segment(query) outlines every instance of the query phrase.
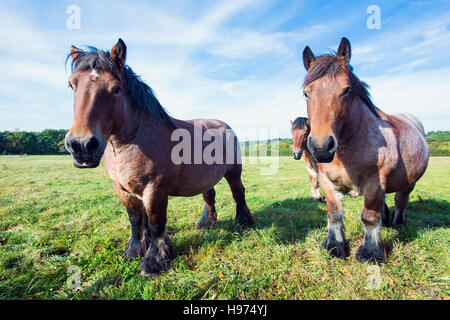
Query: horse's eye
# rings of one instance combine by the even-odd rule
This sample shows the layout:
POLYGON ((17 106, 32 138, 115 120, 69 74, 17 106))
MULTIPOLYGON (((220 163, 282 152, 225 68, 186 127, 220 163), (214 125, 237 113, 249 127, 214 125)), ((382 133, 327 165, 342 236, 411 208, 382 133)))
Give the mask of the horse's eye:
POLYGON ((341 95, 342 96, 347 96, 351 93, 351 89, 352 90, 350 86, 348 87, 347 87, 341 95))
POLYGON ((120 87, 114 87, 112 91, 112 92, 114 95, 118 95, 119 94, 121 90, 120 87))
POLYGON ((68 87, 72 89, 73 91, 73 87, 71 83, 69 81, 68 86, 68 87))
POLYGON ((303 92, 303 96, 306 98, 308 98, 308 96, 306 92, 303 92))

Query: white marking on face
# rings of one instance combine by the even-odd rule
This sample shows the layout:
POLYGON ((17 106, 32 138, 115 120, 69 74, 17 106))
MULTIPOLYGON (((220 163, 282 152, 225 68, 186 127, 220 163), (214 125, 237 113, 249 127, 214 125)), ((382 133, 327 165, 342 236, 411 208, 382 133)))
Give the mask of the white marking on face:
POLYGON ((99 75, 97 71, 98 70, 92 69, 92 72, 90 73, 91 79, 92 81, 96 81, 98 79, 99 75))

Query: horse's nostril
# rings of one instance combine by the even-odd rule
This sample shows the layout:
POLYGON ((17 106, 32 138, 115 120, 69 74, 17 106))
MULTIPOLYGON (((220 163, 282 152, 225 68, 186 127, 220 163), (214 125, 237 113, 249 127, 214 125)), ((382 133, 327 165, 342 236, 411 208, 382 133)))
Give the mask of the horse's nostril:
POLYGON ((82 147, 80 142, 76 141, 69 140, 69 145, 73 151, 73 152, 77 154, 81 152, 82 151, 82 147))
POLYGON ((87 153, 93 153, 97 150, 99 146, 99 142, 97 138, 93 137, 89 139, 86 144, 86 149, 87 153))
POLYGON ((334 149, 335 147, 335 139, 333 139, 332 135, 331 137, 330 135, 328 144, 327 149, 327 151, 330 151, 334 149))

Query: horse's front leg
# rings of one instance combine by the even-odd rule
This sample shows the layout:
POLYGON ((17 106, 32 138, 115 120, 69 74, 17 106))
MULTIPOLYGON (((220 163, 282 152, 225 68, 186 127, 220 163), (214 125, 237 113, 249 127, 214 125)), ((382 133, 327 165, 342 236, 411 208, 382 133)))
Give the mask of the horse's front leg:
MULTIPOLYGON (((320 191, 318 179, 318 174, 317 170, 316 170, 307 163, 306 166, 307 172, 309 176, 310 180, 311 191, 310 192, 310 197, 312 200, 319 201, 323 201, 320 191)), ((305 163, 306 161, 306 156, 305 158, 305 163)))
POLYGON ((119 198, 125 206, 128 214, 131 227, 131 234, 124 254, 127 261, 139 256, 144 256, 149 244, 149 236, 147 228, 147 216, 146 216, 142 200, 135 197, 126 192, 119 186, 115 186, 115 191, 119 198))
POLYGON ((349 247, 344 235, 344 226, 343 222, 345 214, 342 200, 343 196, 339 191, 337 191, 333 183, 323 174, 319 173, 320 183, 322 187, 326 200, 327 205, 328 225, 327 227, 328 231, 327 237, 322 246, 329 251, 333 255, 340 258, 346 258, 349 254, 349 247))
POLYGON ((171 268, 174 256, 174 252, 166 232, 168 193, 164 188, 156 187, 147 187, 144 192, 144 196, 143 198, 148 219, 148 228, 151 238, 150 245, 141 264, 141 269, 144 274, 149 275, 165 271, 171 268))
POLYGON ((359 261, 382 262, 385 258, 385 254, 384 247, 382 242, 381 233, 382 220, 383 210, 385 210, 385 192, 379 187, 377 183, 373 183, 368 185, 364 191, 364 206, 362 210, 361 217, 362 222, 364 225, 364 229, 365 233, 363 242, 357 252, 356 257, 359 261))

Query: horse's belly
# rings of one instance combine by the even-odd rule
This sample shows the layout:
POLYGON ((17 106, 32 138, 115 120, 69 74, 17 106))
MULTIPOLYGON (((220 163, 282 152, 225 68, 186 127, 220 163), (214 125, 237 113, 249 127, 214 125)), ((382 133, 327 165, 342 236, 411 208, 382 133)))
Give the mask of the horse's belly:
POLYGON ((194 196, 204 192, 214 187, 223 177, 226 171, 226 165, 185 165, 179 174, 175 182, 169 190, 169 195, 174 196, 194 196))

